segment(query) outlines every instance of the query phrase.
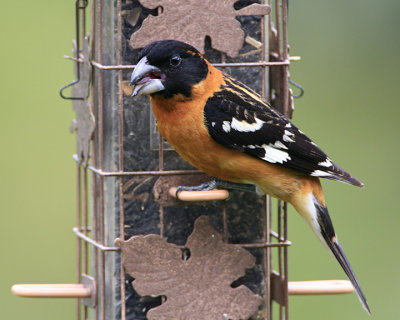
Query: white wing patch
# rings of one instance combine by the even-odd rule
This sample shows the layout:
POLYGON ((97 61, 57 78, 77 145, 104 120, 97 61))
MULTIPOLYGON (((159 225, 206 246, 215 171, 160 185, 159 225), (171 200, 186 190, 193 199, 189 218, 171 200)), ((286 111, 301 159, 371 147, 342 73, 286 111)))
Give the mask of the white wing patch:
POLYGON ((288 149, 283 143, 277 140, 274 144, 274 147, 281 149, 288 149))
POLYGON ((222 128, 226 133, 229 133, 231 130, 230 122, 228 121, 223 121, 222 128))
POLYGON ((309 175, 319 177, 325 177, 333 175, 331 174, 330 173, 319 170, 315 170, 309 175))
POLYGON ((292 159, 291 158, 288 153, 288 152, 279 149, 289 149, 282 143, 283 142, 277 141, 273 144, 253 145, 249 145, 245 146, 245 148, 252 149, 260 148, 264 149, 265 153, 264 157, 260 158, 271 163, 282 163, 292 159))
POLYGON ((328 157, 325 161, 321 162, 318 163, 319 166, 330 167, 333 165, 330 159, 328 157))
POLYGON ((265 155, 262 159, 267 161, 271 163, 282 163, 287 161, 291 159, 291 158, 288 153, 288 152, 281 150, 275 148, 274 146, 270 145, 263 144, 261 147, 265 149, 265 155))
POLYGON ((296 142, 290 137, 292 137, 296 136, 291 132, 287 130, 285 130, 284 133, 283 137, 283 141, 288 142, 296 142))
POLYGON ((230 125, 232 129, 235 129, 236 131, 243 132, 254 132, 262 128, 262 127, 265 122, 257 118, 255 118, 255 122, 253 123, 249 123, 244 120, 240 121, 235 118, 232 118, 232 121, 230 125))

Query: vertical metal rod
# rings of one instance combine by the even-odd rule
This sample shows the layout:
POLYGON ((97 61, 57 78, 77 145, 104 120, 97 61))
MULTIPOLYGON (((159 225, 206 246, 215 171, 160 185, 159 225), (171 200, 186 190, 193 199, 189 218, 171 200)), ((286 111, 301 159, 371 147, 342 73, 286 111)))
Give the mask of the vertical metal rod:
MULTIPOLYGON (((87 214, 88 210, 87 209, 88 205, 87 204, 87 170, 84 168, 82 168, 84 173, 83 190, 84 193, 83 196, 84 223, 84 233, 87 234, 88 224, 87 214)), ((81 27, 82 25, 80 39, 83 44, 85 36, 86 30, 86 5, 87 5, 86 1, 84 6, 80 7, 80 10, 82 10, 81 19, 81 27)), ((88 274, 88 244, 85 240, 84 244, 83 261, 84 264, 83 269, 85 274, 88 274)), ((88 316, 88 310, 87 306, 83 306, 83 318, 86 320, 88 316)), ((80 64, 79 62, 76 64, 80 64)), ((79 56, 79 51, 78 54, 79 56)))
MULTIPOLYGON (((100 318, 101 320, 105 320, 105 295, 106 291, 105 282, 105 252, 101 250, 100 255, 100 295, 101 293, 100 299, 101 303, 100 318)), ((104 177, 100 177, 100 193, 99 191, 100 198, 100 217, 99 221, 100 227, 100 244, 105 245, 104 222, 104 177)))
POLYGON ((288 43, 287 24, 288 4, 288 0, 282 0, 282 17, 283 25, 282 29, 283 47, 283 58, 285 62, 288 58, 288 43))
MULTIPOLYGON (((271 294, 270 290, 271 286, 271 248, 267 246, 264 250, 264 266, 265 278, 264 287, 265 307, 266 311, 265 312, 266 320, 270 320, 272 315, 271 308, 272 305, 271 300, 271 294)), ((271 199, 269 195, 265 195, 264 200, 264 230, 263 241, 269 243, 271 240, 270 236, 271 226, 271 199)))
MULTIPOLYGON (((282 84, 283 84, 282 90, 283 98, 283 112, 286 116, 290 117, 291 113, 291 110, 289 110, 289 98, 288 77, 288 73, 289 65, 284 65, 286 66, 282 66, 283 74, 282 84)), ((282 20, 283 24, 282 31, 282 37, 283 45, 282 60, 285 61, 288 59, 288 54, 287 31, 287 0, 282 0, 282 20)))
POLYGON ((275 0, 275 22, 277 33, 277 43, 278 41, 277 51, 278 57, 281 58, 281 30, 280 11, 280 0, 275 0))
MULTIPOLYGON (((159 171, 164 170, 164 142, 163 138, 160 133, 159 136, 159 154, 158 152, 159 160, 159 171)), ((165 213, 164 206, 160 205, 159 211, 160 223, 160 233, 161 237, 164 237, 165 233, 165 213)))
MULTIPOLYGON (((104 132, 103 119, 104 115, 103 104, 104 100, 103 93, 103 71, 99 69, 98 98, 99 96, 98 113, 99 146, 98 154, 99 152, 99 166, 102 171, 104 168, 104 132)), ((100 314, 100 319, 105 320, 105 256, 103 250, 100 253, 100 302, 101 307, 100 314)), ((104 178, 102 175, 99 180, 100 184, 99 196, 100 206, 100 241, 104 246, 104 178)), ((98 57, 99 63, 103 64, 102 47, 103 46, 101 33, 102 31, 102 0, 97 1, 97 28, 99 33, 98 42, 98 57)))
MULTIPOLYGON (((81 167, 79 163, 77 163, 77 227, 79 231, 81 228, 81 167)), ((77 283, 81 283, 81 268, 82 264, 81 259, 81 250, 82 242, 80 238, 77 238, 77 283)), ((78 320, 81 318, 80 298, 79 300, 79 297, 76 301, 76 316, 78 320)))
MULTIPOLYGON (((83 222, 84 227, 83 232, 85 236, 87 236, 88 230, 88 207, 87 190, 88 186, 87 177, 87 169, 83 167, 83 208, 84 216, 83 214, 84 224, 83 222)), ((88 274, 88 244, 89 243, 85 242, 84 247, 84 254, 83 252, 84 262, 83 260, 84 265, 83 269, 85 274, 88 274)))
MULTIPOLYGON (((83 232, 86 236, 87 235, 88 231, 88 193, 87 170, 86 168, 82 168, 83 172, 83 217, 84 223, 83 221, 84 228, 83 232)), ((85 274, 87 275, 88 273, 88 244, 85 240, 84 244, 83 261, 84 264, 83 269, 85 274)), ((88 311, 88 307, 84 305, 84 319, 87 319, 88 311)))
MULTIPOLYGON (((75 57, 78 61, 80 57, 80 0, 76 0, 75 4, 75 8, 76 18, 75 16, 76 32, 75 36, 76 38, 76 53, 75 57)), ((76 66, 77 78, 75 83, 80 81, 80 63, 78 62, 76 62, 76 66)))
MULTIPOLYGON (((282 248, 278 246, 278 262, 279 278, 280 280, 279 284, 281 288, 280 289, 280 301, 279 309, 280 319, 283 320, 284 304, 285 299, 284 298, 284 292, 282 289, 284 279, 283 270, 282 252, 282 248)), ((277 228, 278 230, 278 234, 279 242, 281 242, 282 236, 282 201, 278 199, 278 221, 277 219, 278 224, 277 228)))
POLYGON ((159 154, 158 152, 159 160, 159 169, 160 171, 164 170, 164 142, 163 138, 159 132, 159 154))
MULTIPOLYGON (((261 19, 261 39, 263 44, 261 52, 261 58, 264 62, 268 60, 268 51, 266 47, 266 43, 268 43, 268 41, 266 37, 266 29, 265 31, 266 25, 266 16, 262 16, 261 19)), ((261 67, 262 75, 262 82, 261 95, 266 101, 267 99, 267 70, 266 66, 261 67)))
MULTIPOLYGON (((122 70, 119 70, 118 75, 118 103, 119 141, 118 140, 119 148, 119 170, 124 172, 124 121, 123 98, 122 86, 123 76, 122 70)), ((118 63, 120 66, 123 62, 122 55, 122 7, 121 0, 117 0, 117 17, 118 51, 118 63)), ((125 213, 124 208, 124 197, 123 188, 124 178, 122 175, 119 179, 119 200, 120 208, 119 206, 120 216, 120 239, 125 240, 125 232, 124 230, 125 226, 124 217, 125 213)), ((120 282, 121 316, 121 320, 126 320, 126 310, 125 287, 125 271, 122 263, 120 263, 120 282)))
MULTIPOLYGON (((282 21, 283 25, 282 29, 283 47, 283 59, 285 62, 288 58, 288 48, 287 25, 288 0, 282 0, 282 21)), ((291 117, 292 110, 289 110, 289 93, 288 82, 289 66, 282 66, 283 72, 283 111, 286 116, 291 117)), ((283 269, 284 277, 284 283, 282 284, 285 288, 284 292, 288 292, 288 248, 284 246, 283 251, 284 271, 283 269)), ((288 208, 287 203, 283 203, 283 237, 286 242, 288 235, 288 228, 287 223, 288 215, 288 208)), ((285 307, 285 319, 288 320, 289 318, 289 299, 287 294, 284 301, 285 307)))
MULTIPOLYGON (((273 303, 271 295, 271 278, 273 262, 272 248, 266 248, 268 265, 268 299, 269 301, 268 320, 272 320, 273 308, 273 303)), ((265 22, 266 18, 264 16, 264 29, 263 27, 264 35, 264 39, 265 43, 268 43, 268 50, 265 50, 264 54, 265 60, 270 61, 270 48, 269 37, 272 31, 272 18, 271 13, 268 15, 267 26, 265 22)), ((267 238, 269 243, 271 243, 272 219, 272 200, 270 196, 266 194, 267 213, 268 211, 267 220, 267 238)), ((269 78, 269 69, 266 68, 265 75, 268 82, 268 85, 265 86, 265 94, 266 98, 271 99, 271 84, 269 78)), ((267 0, 268 5, 272 8, 272 0, 267 0)))
MULTIPOLYGON (((226 54, 222 52, 221 53, 221 62, 222 64, 226 63, 226 54)), ((226 68, 227 67, 223 67, 221 68, 225 73, 226 68)))
POLYGON ((227 206, 227 202, 225 201, 224 200, 222 210, 223 228, 223 241, 228 242, 229 240, 228 223, 228 217, 227 206))
MULTIPOLYGON (((273 248, 271 247, 272 248, 267 248, 269 252, 268 260, 269 264, 270 272, 270 276, 268 280, 269 282, 269 287, 270 301, 269 299, 270 305, 270 309, 269 313, 270 315, 270 319, 272 319, 273 309, 273 303, 271 295, 271 278, 273 262, 273 256, 272 252, 273 248)), ((270 243, 272 242, 271 239, 272 223, 272 200, 271 196, 267 195, 268 203, 268 212, 269 212, 268 216, 268 220, 269 228, 267 237, 268 237, 270 243)))
MULTIPOLYGON (((222 213, 223 231, 223 240, 227 242, 228 242, 228 232, 227 219, 228 221, 227 214, 226 201, 224 201, 222 209, 222 213)), ((222 52, 221 51, 220 60, 223 65, 226 61, 226 54, 222 52)), ((221 69, 225 72, 226 71, 226 67, 222 67, 221 69)))
POLYGON ((163 237, 164 237, 165 233, 165 213, 164 206, 160 206, 159 212, 160 214, 160 236, 163 237))
MULTIPOLYGON (((288 270, 288 247, 284 247, 283 249, 284 269, 284 277, 285 281, 284 285, 286 288, 285 292, 288 292, 288 275, 289 277, 288 270)), ((288 238, 288 222, 287 224, 288 216, 288 207, 286 202, 284 202, 283 213, 284 211, 283 220, 284 218, 283 224, 284 240, 285 242, 288 238)), ((288 320, 289 318, 289 299, 287 294, 285 297, 285 319, 288 320)))
MULTIPOLYGON (((94 171, 92 174, 93 205, 92 226, 92 237, 97 243, 98 239, 98 235, 97 233, 98 227, 98 193, 97 176, 94 171)), ((91 5, 91 51, 93 56, 95 56, 96 50, 95 43, 96 45, 96 4, 95 0, 92 0, 91 5)), ((94 271, 94 279, 98 284, 98 259, 99 253, 97 247, 93 247, 93 260, 94 262, 92 267, 94 271)), ((91 104, 91 108, 94 115, 95 113, 95 89, 97 84, 94 74, 95 72, 93 67, 92 71, 91 104)), ((93 167, 97 168, 98 163, 97 158, 97 152, 96 143, 92 143, 92 155, 91 159, 93 167)), ((98 320, 99 315, 97 306, 94 310, 94 319, 98 320)), ((96 129, 96 135, 98 132, 96 129)))
POLYGON ((85 11, 87 4, 86 0, 84 0, 85 5, 82 7, 79 8, 83 11, 83 14, 81 16, 81 27, 82 25, 81 32, 81 39, 82 43, 83 43, 86 31, 86 16, 85 11))
MULTIPOLYGON (((266 320, 270 320, 270 299, 271 301, 270 292, 270 280, 271 270, 269 256, 269 247, 263 249, 264 260, 263 258, 264 278, 264 304, 265 310, 264 312, 266 320)), ((269 234, 268 217, 269 213, 268 206, 268 196, 266 195, 264 199, 264 222, 263 239, 263 243, 268 242, 269 234)), ((266 55, 265 42, 266 44, 265 25, 266 16, 262 16, 261 21, 261 37, 263 45, 262 48, 262 58, 265 62, 266 55)), ((266 82, 267 79, 266 74, 265 67, 262 67, 262 80, 261 78, 262 83, 261 94, 262 98, 266 98, 267 87, 266 82)))
MULTIPOLYGON (((270 320, 272 316, 271 306, 272 307, 271 290, 271 247, 266 247, 263 253, 264 257, 263 262, 264 266, 264 292, 265 316, 266 320, 270 320)), ((261 54, 261 59, 264 61, 269 61, 269 16, 261 16, 261 38, 263 44, 261 54)), ((265 242, 270 243, 271 219, 271 197, 265 194, 264 203, 264 226, 263 241, 265 242)), ((265 100, 269 100, 269 69, 265 66, 261 67, 262 75, 262 82, 261 95, 265 100)), ((264 0, 264 3, 270 5, 270 0, 264 0)))
MULTIPOLYGON (((104 118, 103 111, 103 70, 98 70, 99 75, 98 76, 99 81, 98 86, 98 95, 99 99, 98 104, 98 119, 99 143, 98 141, 99 147, 99 163, 100 169, 104 170, 104 137, 103 116, 104 118)), ((102 38, 101 34, 102 22, 102 0, 97 0, 97 28, 99 33, 98 42, 97 52, 99 63, 103 64, 102 49, 102 38)))

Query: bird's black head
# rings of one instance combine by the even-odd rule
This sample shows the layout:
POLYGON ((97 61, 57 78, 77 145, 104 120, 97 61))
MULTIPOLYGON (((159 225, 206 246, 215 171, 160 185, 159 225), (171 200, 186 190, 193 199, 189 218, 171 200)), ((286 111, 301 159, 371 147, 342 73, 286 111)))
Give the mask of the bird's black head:
POLYGON ((147 94, 160 94, 168 98, 176 94, 181 94, 187 97, 191 97, 191 90, 192 86, 200 82, 206 78, 208 71, 208 67, 206 62, 199 52, 193 47, 185 43, 173 40, 163 40, 154 42, 148 45, 141 51, 137 65, 131 76, 130 85, 135 85, 132 96, 147 94))

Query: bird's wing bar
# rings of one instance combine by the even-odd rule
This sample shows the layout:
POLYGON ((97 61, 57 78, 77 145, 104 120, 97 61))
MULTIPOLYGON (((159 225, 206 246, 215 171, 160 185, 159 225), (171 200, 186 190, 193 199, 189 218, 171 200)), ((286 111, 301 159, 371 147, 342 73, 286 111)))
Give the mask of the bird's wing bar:
POLYGON ((363 186, 363 184, 331 161, 328 156, 303 133, 299 130, 286 118, 261 100, 257 94, 245 87, 240 87, 237 82, 232 83, 230 79, 224 87, 207 101, 204 111, 205 121, 209 133, 214 140, 228 148, 237 150, 259 158, 265 161, 286 167, 318 177, 341 181, 358 186, 363 186))

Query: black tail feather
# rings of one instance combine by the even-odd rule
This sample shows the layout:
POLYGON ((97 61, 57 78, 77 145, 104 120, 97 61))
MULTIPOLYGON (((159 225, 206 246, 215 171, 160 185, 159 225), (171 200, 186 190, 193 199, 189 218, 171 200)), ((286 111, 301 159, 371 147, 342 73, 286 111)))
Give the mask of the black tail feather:
POLYGON ((337 239, 330 216, 326 207, 321 205, 314 197, 314 203, 317 210, 318 218, 318 223, 320 227, 320 231, 323 239, 324 239, 326 244, 333 254, 343 269, 353 286, 364 309, 370 314, 371 312, 369 307, 365 296, 351 267, 350 263, 345 254, 340 244, 337 239))

